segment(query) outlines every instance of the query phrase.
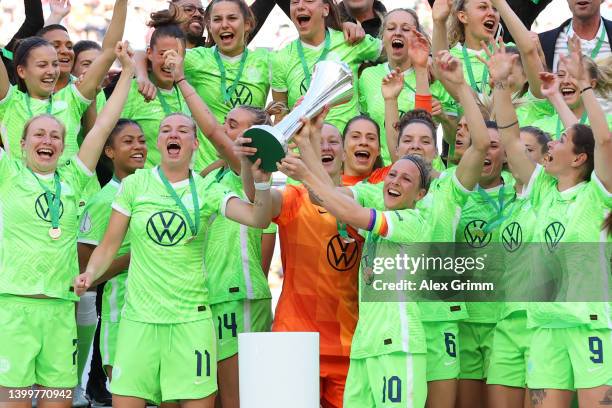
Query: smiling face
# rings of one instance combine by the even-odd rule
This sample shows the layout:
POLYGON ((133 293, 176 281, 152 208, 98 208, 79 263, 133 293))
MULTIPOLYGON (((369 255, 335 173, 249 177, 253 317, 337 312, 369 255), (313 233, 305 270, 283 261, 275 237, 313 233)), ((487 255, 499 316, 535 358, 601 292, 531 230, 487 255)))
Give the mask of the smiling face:
POLYGON ((464 115, 458 123, 456 132, 455 147, 455 153, 454 158, 458 162, 461 158, 471 143, 467 122, 464 115))
POLYGON ((482 185, 487 185, 499 179, 506 159, 505 152, 500 140, 499 131, 495 129, 488 129, 490 140, 490 145, 486 155, 483 168, 479 182, 482 185))
POLYGON ((397 66, 409 58, 407 49, 408 37, 411 29, 416 27, 417 23, 413 15, 406 11, 400 9, 389 13, 386 18, 383 34, 383 43, 387 58, 397 66))
MULTIPOLYGON (((564 63, 560 61, 558 65, 557 74, 560 79, 559 89, 566 103, 569 107, 573 109, 580 105, 581 102, 580 91, 577 80, 567 71, 564 63)), ((591 77, 591 83, 590 85, 594 87, 596 85, 596 81, 593 81, 591 77)), ((586 69, 587 75, 590 70, 586 69)))
POLYGON ((48 98, 52 93, 60 74, 60 68, 57 53, 52 46, 40 46, 31 50, 26 60, 25 65, 17 65, 17 73, 20 78, 24 80, 29 93, 33 97, 48 98))
POLYGON ((457 12, 457 17, 464 26, 466 38, 469 36, 477 40, 488 41, 490 37, 494 36, 499 26, 500 18, 499 14, 492 4, 490 0, 466 0, 463 10, 457 12))
POLYGON ((591 17, 600 15, 601 0, 568 0, 568 5, 571 11, 574 18, 583 19, 587 19, 591 17))
POLYGON ((34 171, 41 174, 46 174, 55 171, 59 159, 64 149, 64 129, 60 123, 55 119, 47 116, 41 116, 32 120, 26 130, 25 137, 21 142, 22 147, 28 167, 34 171))
POLYGON ((245 22, 245 19, 241 12, 240 7, 235 2, 227 1, 221 1, 214 4, 212 7, 209 25, 211 34, 216 44, 221 52, 226 55, 233 56, 238 55, 244 50, 245 44, 246 32, 250 31, 252 28, 249 22, 245 22))
POLYGON ((416 164, 410 160, 406 159, 401 159, 394 163, 388 174, 384 179, 383 192, 385 208, 389 210, 397 210, 409 208, 414 208, 415 203, 425 195, 425 190, 420 187, 420 173, 416 164))
POLYGON ((380 154, 380 150, 379 135, 375 125, 369 120, 363 119, 359 119, 350 123, 344 138, 344 148, 346 156, 345 162, 344 173, 350 176, 367 176, 371 173, 377 158, 380 154))
POLYGON ((235 140, 237 137, 254 124, 255 119, 254 115, 250 112, 244 109, 239 108, 235 108, 228 113, 226 120, 224 124, 224 128, 226 133, 231 140, 235 140))
POLYGON ((94 48, 84 51, 80 52, 76 58, 72 73, 74 76, 79 77, 87 72, 94 60, 101 54, 101 50, 93 49, 94 48))
POLYGON ((188 39, 197 41, 202 38, 204 31, 204 9, 200 0, 179 0, 174 3, 178 6, 181 11, 184 21, 180 24, 180 28, 188 39))
POLYGON ((174 79, 173 78, 172 72, 169 68, 165 66, 164 53, 169 50, 174 50, 178 52, 178 48, 177 39, 173 37, 166 36, 157 38, 156 42, 152 46, 147 49, 147 57, 151 64, 151 72, 160 84, 168 84, 173 83, 174 79))
POLYGON ((302 40, 307 41, 313 38, 318 34, 325 30, 325 19, 329 13, 329 5, 322 0, 291 0, 290 7, 290 17, 295 26, 298 31, 299 36, 302 40))
POLYGON ((399 158, 400 157, 410 154, 419 156, 422 158, 430 165, 437 155, 434 136, 432 135, 431 130, 427 125, 417 122, 413 122, 404 127, 400 136, 397 150, 399 158))
POLYGON ((59 62, 61 75, 69 75, 72 71, 75 56, 73 49, 73 44, 67 32, 57 29, 58 30, 47 31, 42 37, 50 43, 56 50, 59 62))
POLYGON ((323 166, 332 179, 341 175, 344 159, 344 152, 342 144, 342 137, 337 128, 329 124, 324 124, 321 133, 321 160, 323 166))
POLYGON ((163 163, 169 166, 178 167, 189 166, 193 154, 197 149, 199 145, 193 121, 182 115, 176 113, 165 118, 161 123, 157 143, 158 150, 160 151, 163 163))
POLYGON ((133 174, 136 169, 140 169, 144 167, 147 154, 147 148, 145 138, 143 133, 139 126, 132 124, 127 124, 113 137, 112 146, 105 146, 105 154, 112 160, 116 173, 118 168, 125 174, 133 174))

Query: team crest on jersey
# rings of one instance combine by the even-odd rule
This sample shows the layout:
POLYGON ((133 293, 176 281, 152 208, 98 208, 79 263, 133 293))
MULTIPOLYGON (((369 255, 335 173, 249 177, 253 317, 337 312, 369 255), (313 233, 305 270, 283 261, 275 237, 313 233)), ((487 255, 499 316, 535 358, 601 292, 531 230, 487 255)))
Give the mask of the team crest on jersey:
POLYGON ((330 266, 336 270, 342 272, 349 270, 355 266, 358 260, 359 251, 358 245, 355 241, 348 243, 343 240, 339 234, 337 234, 329 240, 327 247, 327 259, 330 266))
POLYGON ((502 242, 505 249, 509 252, 513 252, 519 249, 522 244, 522 229, 519 223, 513 222, 505 227, 502 233, 502 242))
POLYGON ((249 82, 255 83, 257 82, 261 82, 262 78, 262 75, 260 71, 254 66, 252 66, 246 69, 246 78, 247 78, 249 82))
POLYGON ((475 248, 482 248, 488 245, 491 240, 492 234, 490 233, 486 233, 484 230, 487 224, 487 222, 483 220, 471 220, 466 226, 464 230, 464 237, 469 246, 475 248))
MULTIPOLYGON (((47 197, 48 196, 44 193, 37 197, 35 204, 35 210, 38 217, 43 220, 47 222, 51 222, 51 212, 49 208, 49 203, 47 197)), ((63 203, 60 198, 60 212, 59 217, 61 220, 62 214, 63 216, 64 208, 63 203)), ((55 195, 51 192, 52 200, 55 199, 55 195)))
POLYGON ((84 234, 85 234, 91 231, 92 225, 92 221, 91 216, 89 212, 85 212, 82 219, 80 227, 80 232, 84 234))
POLYGON ((146 230, 150 239, 160 246, 170 247, 178 244, 186 234, 187 227, 183 218, 178 214, 171 211, 161 211, 152 215, 148 220, 146 230))
POLYGON ((545 240, 548 248, 551 252, 556 249, 558 244, 562 238, 565 232, 565 228, 563 224, 559 222, 555 221, 548 225, 545 231, 545 240))
POLYGON ((242 84, 238 84, 229 102, 232 108, 243 105, 252 105, 253 96, 251 90, 246 86, 242 84))

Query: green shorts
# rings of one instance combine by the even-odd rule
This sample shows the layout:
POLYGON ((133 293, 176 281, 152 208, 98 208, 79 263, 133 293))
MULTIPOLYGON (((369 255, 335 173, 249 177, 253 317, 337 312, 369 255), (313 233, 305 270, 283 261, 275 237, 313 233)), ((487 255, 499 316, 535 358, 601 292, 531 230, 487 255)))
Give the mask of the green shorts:
POLYGON ((499 322, 495 329, 492 351, 487 379, 487 383, 522 388, 526 387, 527 363, 529 359, 531 340, 534 329, 527 328, 527 316, 525 310, 514 312, 499 322))
POLYGON ((496 323, 483 323, 459 322, 459 336, 462 340, 459 344, 460 366, 460 370, 459 379, 483 380, 487 378, 491 352, 493 343, 494 331, 496 323))
POLYGON ((120 322, 111 322, 110 320, 102 319, 101 322, 99 344, 103 367, 108 366, 113 366, 115 358, 118 334, 119 330, 120 322))
POLYGON ((426 368, 426 354, 394 353, 360 359, 351 359, 344 394, 344 406, 348 408, 411 407, 424 407, 427 395, 427 383, 425 378, 426 368))
POLYGON ((536 328, 532 337, 530 357, 528 363, 527 383, 531 389, 567 389, 567 390, 598 387, 604 385, 612 385, 612 329, 592 329, 585 325, 576 327, 555 329, 543 328, 536 328))
POLYGON ((459 352, 458 346, 459 340, 458 332, 459 330, 457 321, 441 322, 435 322, 423 322, 423 327, 425 332, 427 345, 427 371, 426 378, 428 382, 433 381, 454 379, 458 378, 460 370, 458 354, 459 352))
POLYGON ((0 295, 0 386, 9 387, 26 387, 37 384, 47 387, 60 388, 71 388, 77 385, 77 337, 75 313, 75 302, 61 299, 40 299, 6 295, 0 295))
POLYGON ((113 369, 113 378, 111 384, 111 392, 117 395, 137 397, 151 402, 157 405, 163 401, 172 401, 205 398, 217 391, 216 346, 212 321, 208 319, 176 324, 162 324, 144 323, 121 319, 117 342, 117 349, 113 369))
POLYGON ((242 300, 225 302, 211 305, 212 318, 216 327, 217 345, 217 360, 220 361, 228 358, 238 353, 238 334, 247 332, 263 332, 270 331, 272 320, 271 299, 265 299, 251 300, 246 299, 242 300))

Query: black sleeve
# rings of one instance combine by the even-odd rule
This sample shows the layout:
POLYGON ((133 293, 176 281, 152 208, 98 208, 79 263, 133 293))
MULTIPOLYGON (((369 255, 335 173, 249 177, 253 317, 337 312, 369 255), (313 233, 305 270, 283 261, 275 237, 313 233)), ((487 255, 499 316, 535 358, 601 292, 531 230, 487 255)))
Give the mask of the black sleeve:
POLYGON ((257 34, 265 22, 275 5, 279 6, 287 16, 289 16, 290 0, 278 0, 274 1, 270 0, 255 0, 250 7, 256 19, 257 24, 250 37, 251 41, 257 34))

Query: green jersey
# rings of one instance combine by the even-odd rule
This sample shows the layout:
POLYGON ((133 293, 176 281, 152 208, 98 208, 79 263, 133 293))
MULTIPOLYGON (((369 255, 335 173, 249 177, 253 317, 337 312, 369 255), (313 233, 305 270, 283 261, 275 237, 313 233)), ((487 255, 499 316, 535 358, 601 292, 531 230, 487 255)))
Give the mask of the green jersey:
MULTIPOLYGON (((187 50, 185 58, 185 75, 189 82, 208 106, 219 123, 224 123, 227 115, 231 109, 243 105, 265 108, 270 86, 269 50, 260 48, 250 52, 247 48, 244 53, 235 57, 228 57, 218 52, 216 47, 211 48, 198 47, 187 50), (223 66, 220 70, 219 61, 223 66), (222 82, 225 74, 225 84, 222 82)), ((195 169, 203 169, 217 159, 217 154, 212 144, 205 138, 201 141, 196 160, 195 169)))
POLYGON ((529 92, 525 96, 521 98, 521 102, 516 109, 516 112, 520 127, 531 126, 537 121, 555 114, 554 107, 545 99, 538 99, 529 92))
MULTIPOLYGON (((504 215, 515 200, 514 180, 509 173, 503 172, 504 183, 500 186, 488 189, 482 189, 479 185, 476 192, 471 194, 462 210, 461 217, 456 233, 455 241, 467 244, 464 256, 482 257, 486 255, 487 261, 483 276, 475 273, 474 277, 485 282, 495 281, 503 272, 503 254, 495 246, 488 244, 501 242, 501 232, 498 225, 503 219, 504 215)), ((467 321, 475 323, 496 323, 499 316, 499 311, 503 304, 498 302, 469 302, 467 306, 469 317, 467 321)))
POLYGON ((82 190, 94 174, 76 157, 59 166, 56 171, 61 185, 59 212, 59 226, 61 230, 61 236, 55 240, 50 237, 51 213, 46 193, 39 182, 51 191, 52 196, 55 197, 56 186, 54 174, 46 175, 35 175, 21 161, 10 158, 4 151, 0 149, 0 232, 0 293, 18 295, 32 295, 41 294, 51 297, 76 301, 78 298, 72 290, 73 282, 79 271, 76 246, 78 227, 78 206, 82 190))
MULTIPOLYGON (((245 299, 266 299, 271 298, 269 287, 261 266, 261 243, 263 230, 245 226, 224 217, 213 217, 209 221, 208 233, 205 250, 205 261, 209 282, 209 304, 245 299)), ((241 197, 246 199, 243 189, 241 178, 229 169, 222 168, 217 171, 211 173, 205 178, 206 182, 212 185, 217 184, 241 197)))
POLYGON ((456 44, 453 48, 449 49, 452 56, 461 60, 463 65, 464 76, 468 84, 477 94, 481 95, 490 93, 491 89, 489 85, 488 67, 478 59, 477 56, 487 59, 486 53, 482 50, 479 51, 470 49, 460 44, 456 44))
MULTIPOLYGON (((90 199, 85 207, 81 221, 80 231, 78 237, 78 242, 95 246, 99 245, 107 229, 109 222, 112 210, 111 206, 119 189, 120 182, 113 178, 94 196, 90 199)), ((102 314, 106 319, 112 322, 119 322, 119 314, 123 307, 125 297, 127 274, 127 269, 108 281, 104 286, 102 314)), ((116 259, 128 253, 130 245, 128 236, 125 237, 117 253, 116 259)))
MULTIPOLYGON (((217 184, 206 183, 199 175, 193 175, 199 206, 200 226, 195 239, 190 242, 191 230, 185 215, 166 188, 156 168, 139 170, 123 180, 119 191, 112 206, 116 211, 130 217, 130 249, 131 255, 127 296, 122 318, 148 323, 180 323, 210 318, 211 314, 208 302, 207 276, 204 264, 204 242, 210 216, 217 213, 224 214, 227 201, 233 196, 217 184)), ((194 221, 194 205, 189 180, 184 180, 171 185, 194 221)))
MULTIPOLYGON (((385 125, 385 102, 382 95, 381 86, 383 78, 388 75, 391 71, 387 62, 373 67, 366 68, 360 76, 358 86, 360 109, 362 113, 366 113, 380 126, 380 136, 381 154, 385 165, 391 164, 391 160, 386 138, 385 125)), ((398 98, 398 105, 400 117, 405 113, 415 108, 416 81, 415 71, 410 69, 404 73, 404 86, 398 98)), ((431 96, 440 101, 443 109, 446 114, 452 116, 456 116, 458 111, 457 105, 453 98, 448 94, 440 82, 436 81, 430 85, 431 96)))
MULTIPOLYGON (((566 130, 558 114, 553 112, 548 116, 540 119, 532 123, 532 125, 539 128, 545 132, 549 133, 554 140, 560 139, 561 134, 566 130)), ((607 121, 609 130, 612 131, 612 114, 608 113, 606 116, 607 121)), ((589 125, 590 123, 587 116, 585 115, 581 117, 579 123, 589 125)))
POLYGON ((77 139, 81 126, 81 118, 91 101, 82 96, 74 84, 70 84, 54 94, 48 99, 42 100, 30 97, 27 93, 22 92, 15 86, 11 86, 5 98, 0 101, 0 129, 3 145, 10 157, 21 159, 22 155, 21 144, 21 139, 26 122, 33 117, 42 114, 48 113, 54 116, 62 122, 66 128, 64 152, 60 158, 59 163, 65 162, 77 154, 79 148, 77 139))
MULTIPOLYGON (((609 286, 604 283, 609 277, 610 258, 609 247, 592 245, 596 251, 567 247, 567 243, 607 243, 607 231, 602 231, 602 223, 612 207, 612 193, 608 192, 593 172, 589 181, 583 182, 561 192, 557 189, 557 179, 546 173, 539 164, 533 174, 525 193, 538 213, 534 226, 534 242, 542 243, 539 249, 537 261, 549 259, 549 254, 556 252, 562 258, 556 282, 560 284, 560 294, 572 297, 581 293, 587 294, 593 292, 593 282, 602 282, 605 295, 610 296, 609 286), (608 271, 602 271, 602 266, 606 267, 608 271)), ((565 327, 583 324, 588 324, 594 328, 611 328, 610 304, 602 302, 533 302, 528 305, 528 322, 531 326, 548 327, 565 327)))
POLYGON ((303 61, 311 74, 316 63, 320 60, 343 62, 347 64, 353 72, 354 93, 353 98, 349 102, 333 108, 325 120, 335 126, 342 133, 346 124, 353 117, 358 115, 358 98, 357 73, 360 64, 366 61, 374 61, 379 57, 382 47, 381 41, 368 35, 360 43, 352 45, 347 44, 342 32, 329 29, 326 34, 327 40, 316 47, 303 43, 298 39, 289 44, 284 48, 273 54, 271 58, 272 88, 276 92, 287 93, 288 106, 291 110, 299 98, 305 94, 309 86, 304 70, 303 61), (304 57, 304 62, 300 57, 300 44, 304 57), (329 47, 325 46, 329 41, 329 47))
POLYGON ((174 87, 172 90, 158 89, 157 95, 155 99, 149 102, 145 102, 144 97, 139 93, 137 80, 133 79, 130 90, 122 112, 121 117, 134 120, 141 126, 144 134, 147 146, 147 155, 145 168, 150 168, 161 163, 161 155, 157 148, 157 142, 161 121, 168 115, 174 112, 181 112, 191 117, 190 111, 178 87, 174 87))
MULTIPOLYGON (((392 299, 388 302, 366 302, 360 294, 359 311, 359 318, 352 342, 350 359, 358 359, 398 352, 414 353, 426 353, 425 333, 421 322, 419 309, 416 302, 405 302, 400 299, 392 299)), ((418 210, 407 209, 396 211, 377 211, 377 220, 375 229, 370 233, 366 233, 366 241, 363 248, 371 247, 385 242, 397 244, 409 244, 420 240, 427 227, 423 218, 418 210)), ((364 290, 365 279, 360 278, 360 293, 364 290)), ((360 273, 365 274, 364 263, 362 258, 360 273)), ((364 258, 367 251, 363 250, 364 258)))
MULTIPOLYGON (((96 106, 95 106, 98 116, 105 105, 107 101, 106 96, 103 90, 101 90, 96 96, 96 106)), ((85 133, 85 129, 81 128, 78 135, 77 142, 78 140, 78 144, 80 147, 86 135, 85 133)))

